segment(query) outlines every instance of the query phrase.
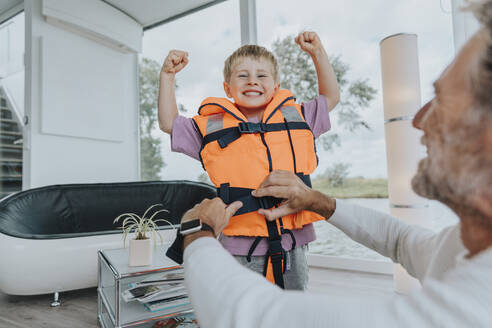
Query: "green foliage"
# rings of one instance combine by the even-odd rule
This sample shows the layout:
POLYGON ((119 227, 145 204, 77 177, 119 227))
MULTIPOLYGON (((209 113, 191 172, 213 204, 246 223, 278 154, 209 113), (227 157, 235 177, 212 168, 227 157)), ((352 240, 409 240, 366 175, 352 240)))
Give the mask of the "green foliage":
POLYGON ((348 176, 349 172, 349 169, 351 165, 346 163, 336 163, 331 166, 332 167, 327 168, 323 176, 331 186, 335 187, 344 185, 345 181, 348 176))
POLYGON ((121 219, 123 219, 122 226, 120 227, 123 231, 123 247, 125 247, 128 234, 135 233, 135 239, 139 240, 148 239, 147 233, 151 234, 154 241, 154 246, 156 243, 156 236, 160 236, 159 237, 162 244, 163 239, 158 230, 158 226, 154 223, 159 222, 165 222, 173 227, 173 225, 168 221, 164 219, 155 219, 156 215, 162 212, 170 212, 165 209, 155 211, 150 217, 146 217, 154 207, 159 206, 164 206, 161 204, 154 204, 147 209, 142 216, 140 216, 134 213, 124 213, 118 216, 112 223, 117 223, 121 219))
MULTIPOLYGON (((276 55, 280 68, 280 79, 282 88, 289 89, 297 98, 300 103, 314 99, 318 94, 317 77, 314 65, 309 55, 301 50, 299 46, 295 43, 293 36, 288 36, 283 39, 275 41, 272 46, 274 54, 276 55)), ((339 56, 331 56, 330 61, 340 87, 340 102, 333 113, 338 119, 338 123, 344 128, 350 131, 354 131, 362 127, 370 130, 370 126, 361 118, 360 111, 367 108, 377 92, 377 90, 371 87, 366 79, 361 80, 349 81, 347 75, 350 69, 349 65, 343 62, 339 56)), ((325 150, 332 150, 335 145, 340 145, 340 139, 337 133, 331 133, 321 136, 320 140, 325 150)))
MULTIPOLYGON (((145 181, 152 180, 160 180, 159 173, 165 165, 164 161, 161 154, 161 139, 152 135, 158 125, 158 119, 157 115, 160 67, 157 61, 147 58, 143 58, 139 64, 140 110, 140 127, 141 179, 145 181)), ((181 104, 178 104, 178 112, 187 112, 186 108, 181 104)), ((175 85, 176 90, 179 87, 175 85)))
POLYGON ((312 180, 313 188, 335 198, 388 198, 388 184, 386 179, 351 178, 347 178, 342 186, 332 186, 330 182, 324 177, 319 177, 312 180))
POLYGON ((140 153, 141 179, 145 181, 148 180, 159 180, 159 173, 165 165, 161 153, 161 140, 152 135, 152 131, 157 125, 157 105, 159 82, 159 76, 160 68, 159 64, 155 61, 147 58, 143 58, 139 65, 140 109, 140 153))

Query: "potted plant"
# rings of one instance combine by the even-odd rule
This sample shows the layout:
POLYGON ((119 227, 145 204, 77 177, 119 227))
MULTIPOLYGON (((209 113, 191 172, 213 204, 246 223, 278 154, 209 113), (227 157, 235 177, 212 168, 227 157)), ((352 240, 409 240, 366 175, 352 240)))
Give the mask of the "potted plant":
POLYGON ((113 223, 117 223, 120 219, 124 219, 120 228, 123 230, 123 247, 126 247, 126 240, 129 234, 134 233, 135 238, 130 240, 129 245, 129 266, 144 266, 152 264, 152 253, 153 248, 150 236, 154 241, 154 248, 157 243, 156 237, 158 236, 162 244, 163 240, 158 228, 156 222, 166 222, 175 229, 171 223, 164 219, 155 219, 156 215, 163 212, 169 212, 165 209, 154 211, 152 215, 150 215, 152 209, 158 206, 164 206, 161 204, 154 204, 147 209, 142 216, 140 216, 134 213, 123 213, 116 218, 113 223))

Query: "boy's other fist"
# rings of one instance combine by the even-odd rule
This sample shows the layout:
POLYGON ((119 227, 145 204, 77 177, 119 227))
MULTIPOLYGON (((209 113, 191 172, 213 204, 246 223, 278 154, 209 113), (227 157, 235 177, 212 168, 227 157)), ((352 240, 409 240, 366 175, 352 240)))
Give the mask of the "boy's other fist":
POLYGON ((188 63, 188 53, 184 51, 178 50, 171 50, 165 60, 162 67, 161 72, 162 73, 170 75, 174 75, 185 67, 188 63))
POLYGON ((295 42, 300 46, 302 50, 306 52, 312 56, 316 55, 317 52, 323 50, 322 44, 320 39, 316 33, 307 31, 306 32, 302 32, 295 38, 295 42))

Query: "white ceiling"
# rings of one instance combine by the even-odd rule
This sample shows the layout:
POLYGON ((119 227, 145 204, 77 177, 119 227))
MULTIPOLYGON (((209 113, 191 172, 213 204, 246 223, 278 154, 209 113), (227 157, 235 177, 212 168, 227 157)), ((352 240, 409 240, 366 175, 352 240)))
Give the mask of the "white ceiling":
POLYGON ((3 17, 5 13, 5 16, 10 16, 15 14, 19 12, 18 11, 13 9, 18 9, 17 6, 23 3, 23 1, 21 0, 0 0, 0 23, 9 17, 3 17))
MULTIPOLYGON (((180 16, 185 15, 201 8, 224 1, 225 0, 137 0, 99 0, 107 3, 120 10, 140 23, 145 29, 180 16)), ((23 2, 22 0, 0 0, 0 16, 23 2)))
POLYGON ((101 0, 119 9, 139 22, 144 28, 148 28, 166 21, 186 14, 207 6, 224 1, 225 0, 142 0, 101 0))

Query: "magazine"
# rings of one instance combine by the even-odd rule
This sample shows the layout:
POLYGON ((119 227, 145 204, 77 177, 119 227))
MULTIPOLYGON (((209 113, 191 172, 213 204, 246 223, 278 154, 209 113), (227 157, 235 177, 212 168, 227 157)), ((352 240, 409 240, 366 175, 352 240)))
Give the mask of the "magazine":
POLYGON ((186 294, 186 289, 184 285, 180 283, 165 284, 153 285, 138 285, 133 283, 129 284, 130 288, 122 292, 122 299, 126 302, 137 300, 143 303, 149 301, 161 299, 167 297, 171 297, 186 294))
POLYGON ((150 284, 154 285, 159 284, 166 284, 170 283, 183 282, 184 280, 184 271, 181 267, 181 269, 174 270, 170 272, 167 272, 159 276, 153 276, 140 282, 136 283, 136 285, 145 285, 150 284))
POLYGON ((190 313, 170 318, 158 320, 158 321, 153 323, 151 324, 153 325, 148 328, 177 328, 175 327, 182 328, 197 328, 199 327, 197 322, 193 313, 190 313))
POLYGON ((148 302, 161 300, 168 299, 173 297, 186 296, 187 294, 186 288, 183 286, 176 286, 178 287, 169 288, 165 288, 156 292, 154 292, 148 295, 142 297, 138 297, 137 300, 142 303, 146 303, 148 302))
POLYGON ((178 310, 177 307, 183 307, 183 309, 179 309, 179 311, 184 311, 191 308, 191 304, 189 298, 185 295, 186 296, 181 296, 164 299, 146 303, 143 303, 147 311, 153 312, 160 311, 168 309, 178 310))

